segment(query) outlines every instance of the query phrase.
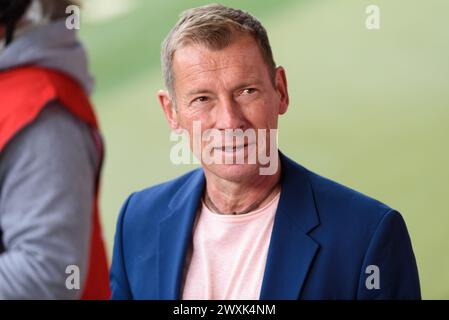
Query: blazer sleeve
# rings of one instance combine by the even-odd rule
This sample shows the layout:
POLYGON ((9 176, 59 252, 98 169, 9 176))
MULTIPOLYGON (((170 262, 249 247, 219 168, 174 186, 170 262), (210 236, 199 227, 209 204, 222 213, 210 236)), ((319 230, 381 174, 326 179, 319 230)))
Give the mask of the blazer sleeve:
POLYGON ((123 229, 125 213, 126 213, 132 195, 128 197, 128 198, 122 207, 118 219, 117 223, 114 243, 113 252, 112 262, 110 272, 110 285, 112 294, 111 297, 112 300, 129 300, 133 299, 128 280, 127 276, 125 263, 124 258, 123 229))
POLYGON ((405 223, 401 215, 397 211, 391 210, 384 215, 372 237, 365 256, 360 276, 357 299, 421 299, 420 287, 417 266, 410 239, 405 223))

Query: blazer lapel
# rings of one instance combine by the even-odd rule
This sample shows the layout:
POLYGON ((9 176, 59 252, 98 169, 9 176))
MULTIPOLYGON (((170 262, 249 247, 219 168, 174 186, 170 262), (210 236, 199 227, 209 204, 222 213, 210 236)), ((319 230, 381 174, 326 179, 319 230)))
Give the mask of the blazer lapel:
POLYGON ((173 197, 168 206, 170 211, 169 216, 160 221, 159 232, 158 257, 158 299, 169 300, 180 299, 180 289, 187 250, 191 239, 193 226, 203 190, 204 186, 204 175, 202 170, 197 170, 179 189, 173 197))
POLYGON ((320 246, 307 234, 320 223, 316 209, 312 190, 305 169, 281 154, 282 174, 281 179, 282 189, 278 207, 275 218, 260 296, 260 300, 278 300, 283 299, 287 300, 298 299, 310 267, 320 246))

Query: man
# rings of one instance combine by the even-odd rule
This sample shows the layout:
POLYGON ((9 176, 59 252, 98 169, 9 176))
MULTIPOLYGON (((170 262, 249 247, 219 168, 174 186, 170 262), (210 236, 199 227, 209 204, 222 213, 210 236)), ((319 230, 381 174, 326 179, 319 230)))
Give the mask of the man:
POLYGON ((0 0, 0 299, 109 299, 108 267, 101 232, 97 202, 98 181, 101 168, 102 145, 94 113, 88 98, 94 84, 88 71, 86 54, 74 31, 65 27, 65 8, 73 3, 67 0, 0 0))
POLYGON ((285 70, 275 65, 265 28, 248 13, 218 5, 209 5, 186 11, 166 38, 162 48, 162 64, 167 91, 160 91, 158 97, 170 127, 175 131, 186 131, 190 139, 190 147, 203 166, 176 179, 131 195, 123 206, 118 220, 110 278, 113 299, 420 299, 420 290, 416 263, 405 224, 398 212, 379 202, 309 171, 277 151, 276 136, 269 134, 278 128, 278 116, 286 113, 289 102, 285 70), (261 161, 268 154, 276 156, 268 162, 261 161), (256 150, 257 162, 251 162, 251 155, 256 150), (244 132, 244 141, 235 142, 244 132), (201 135, 194 132, 199 123, 201 135), (229 132, 238 132, 235 136, 229 137, 229 132), (219 139, 209 139, 218 133, 219 139))

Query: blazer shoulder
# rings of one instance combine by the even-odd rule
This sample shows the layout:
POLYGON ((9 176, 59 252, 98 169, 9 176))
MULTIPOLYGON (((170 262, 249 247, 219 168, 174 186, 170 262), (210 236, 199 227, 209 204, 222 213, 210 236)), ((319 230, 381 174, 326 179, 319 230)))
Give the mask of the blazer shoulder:
POLYGON ((201 174, 201 169, 195 169, 171 180, 152 186, 136 192, 130 195, 126 208, 126 219, 128 223, 131 219, 134 223, 138 223, 142 219, 148 218, 148 214, 151 213, 151 219, 161 216, 167 212, 168 205, 174 196, 179 190, 183 186, 189 181, 192 176, 199 174, 201 174))
POLYGON ((325 177, 305 169, 313 191, 315 199, 321 218, 327 218, 331 216, 342 221, 349 221, 353 223, 361 222, 376 224, 382 220, 387 213, 397 211, 380 201, 363 193, 325 177))

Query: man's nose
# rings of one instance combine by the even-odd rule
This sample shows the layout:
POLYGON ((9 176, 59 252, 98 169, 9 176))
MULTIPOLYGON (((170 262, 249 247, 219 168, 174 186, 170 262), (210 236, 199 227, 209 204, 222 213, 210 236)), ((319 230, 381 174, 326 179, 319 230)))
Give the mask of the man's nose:
POLYGON ((217 109, 216 116, 216 128, 221 130, 228 129, 244 129, 245 123, 241 108, 237 102, 231 97, 228 97, 221 99, 217 109))

